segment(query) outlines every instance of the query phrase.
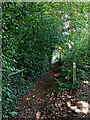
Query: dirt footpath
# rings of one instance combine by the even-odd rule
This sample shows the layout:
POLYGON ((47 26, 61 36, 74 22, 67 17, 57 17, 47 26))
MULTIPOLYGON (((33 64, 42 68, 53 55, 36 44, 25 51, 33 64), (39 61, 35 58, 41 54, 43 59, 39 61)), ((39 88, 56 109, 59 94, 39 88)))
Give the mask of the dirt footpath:
POLYGON ((80 89, 79 89, 68 91, 63 92, 62 95, 54 95, 52 92, 51 95, 48 89, 54 84, 57 84, 55 78, 59 77, 60 75, 59 71, 59 67, 57 65, 53 65, 51 70, 36 82, 35 86, 32 91, 29 91, 29 93, 23 97, 23 101, 19 101, 18 104, 18 105, 21 109, 21 114, 17 116, 16 117, 17 120, 50 120, 48 119, 55 120, 89 120, 90 118, 90 114, 89 116, 90 110, 89 112, 90 105, 89 107, 90 102, 89 95, 90 91, 89 90, 90 84, 88 80, 80 81, 79 82, 84 84, 81 84, 80 89))

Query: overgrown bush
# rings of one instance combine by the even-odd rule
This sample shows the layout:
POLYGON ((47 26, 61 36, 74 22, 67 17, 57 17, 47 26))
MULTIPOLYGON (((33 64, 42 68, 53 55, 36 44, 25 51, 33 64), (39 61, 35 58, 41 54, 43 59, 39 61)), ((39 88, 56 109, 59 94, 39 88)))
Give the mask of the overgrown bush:
POLYGON ((42 75, 42 73, 45 73, 49 68, 51 57, 52 52, 58 42, 59 39, 60 41, 60 32, 58 32, 58 27, 56 21, 55 23, 56 18, 51 15, 45 7, 45 9, 41 9, 44 4, 32 3, 3 3, 2 7, 3 15, 2 24, 3 22, 3 54, 7 57, 8 57, 13 60, 12 67, 13 65, 18 69, 25 69, 24 72, 25 77, 26 79, 28 75, 31 79, 31 80, 36 78, 38 76, 42 75), (6 51, 7 49, 7 53, 6 51))
MULTIPOLYGON (((22 96, 23 95, 33 86, 33 82, 47 72, 49 68, 51 60, 53 50, 56 48, 57 44, 61 47, 60 52, 61 56, 62 70, 62 74, 68 82, 69 81, 72 74, 72 62, 74 61, 76 64, 78 69, 85 68, 87 61, 87 39, 88 41, 87 26, 88 22, 87 21, 88 3, 75 3, 66 3, 68 2, 62 3, 38 3, 33 2, 29 3, 23 2, 22 3, 18 2, 5 2, 3 3, 2 4, 2 62, 3 60, 2 68, 4 72, 2 72, 3 76, 2 84, 3 92, 2 90, 3 96, 2 95, 3 101, 3 119, 8 119, 8 116, 13 116, 18 113, 16 112, 18 111, 16 107, 18 97, 22 96), (64 28, 66 24, 67 20, 69 22, 69 26, 68 28, 64 28), (70 43, 72 47, 73 48, 69 49, 68 44, 69 43, 70 43), (64 33, 68 31, 69 35, 68 35, 64 33), (23 72, 17 73, 18 71, 22 71, 23 69, 23 72), (78 7, 78 12, 77 10, 78 7), (15 73, 17 74, 12 74, 15 73)), ((84 75, 83 71, 80 72, 84 75)))
POLYGON ((3 93, 3 119, 8 119, 8 116, 13 116, 17 114, 17 110, 16 107, 17 101, 20 96, 22 96, 31 89, 31 86, 33 86, 33 82, 44 74, 48 71, 50 65, 52 52, 55 48, 56 45, 60 39, 60 37, 61 33, 57 30, 60 24, 57 19, 57 23, 56 21, 56 17, 52 15, 52 10, 50 14, 49 8, 50 10, 50 4, 45 7, 46 3, 24 3, 26 2, 19 3, 15 2, 11 3, 12 2, 2 3, 2 45, 3 63, 2 67, 4 71, 3 74, 2 89, 3 87, 2 95, 3 93), (23 69, 23 72, 17 73, 18 71, 22 71, 23 69), (15 73, 17 74, 12 74, 15 73))

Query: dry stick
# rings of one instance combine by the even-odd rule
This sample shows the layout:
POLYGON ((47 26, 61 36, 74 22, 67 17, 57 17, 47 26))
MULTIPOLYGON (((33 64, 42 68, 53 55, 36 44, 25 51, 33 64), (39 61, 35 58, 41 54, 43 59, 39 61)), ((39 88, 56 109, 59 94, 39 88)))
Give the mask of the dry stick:
POLYGON ((16 72, 14 72, 8 75, 9 78, 11 76, 17 74, 24 71, 24 69, 23 69, 21 70, 20 70, 16 72))

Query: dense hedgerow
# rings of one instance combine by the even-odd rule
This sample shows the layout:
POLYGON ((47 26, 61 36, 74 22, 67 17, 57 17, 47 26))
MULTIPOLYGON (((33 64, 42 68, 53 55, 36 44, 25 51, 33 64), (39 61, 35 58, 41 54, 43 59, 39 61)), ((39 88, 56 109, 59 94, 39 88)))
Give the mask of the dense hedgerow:
MULTIPOLYGON (((32 88, 34 84, 34 81, 40 77, 47 72, 50 66, 52 55, 53 50, 60 48, 59 49, 60 55, 61 57, 59 62, 62 63, 61 72, 64 78, 68 81, 72 81, 72 65, 73 61, 76 63, 78 76, 77 74, 77 79, 86 78, 85 73, 87 70, 87 63, 88 63, 87 59, 88 53, 87 54, 88 46, 87 48, 88 40, 88 16, 87 18, 88 10, 88 3, 71 3, 67 2, 63 3, 41 3, 43 2, 38 3, 32 2, 28 3, 24 2, 20 3, 21 2, 6 2, 2 3, 2 62, 2 78, 3 76, 2 85, 2 89, 3 87, 2 93, 3 115, 3 119, 7 119, 11 116, 17 115, 18 111, 19 113, 19 108, 17 108, 17 100, 21 98, 21 96, 22 96, 32 88), (68 27, 66 27, 66 24, 68 24, 68 27), (69 47, 71 44, 71 48, 69 47)), ((60 84, 61 86, 64 84, 60 84)))
POLYGON ((49 13, 47 7, 43 8, 44 4, 43 3, 37 4, 39 3, 12 3, 8 2, 10 3, 3 3, 2 6, 2 36, 3 34, 2 41, 2 48, 3 60, 3 64, 2 66, 4 71, 3 74, 3 79, 2 83, 3 91, 3 116, 4 118, 8 118, 8 114, 13 116, 17 114, 17 107, 15 107, 15 103, 17 102, 17 98, 24 94, 25 94, 26 91, 28 87, 28 91, 32 85, 32 81, 34 81, 39 77, 47 72, 49 68, 51 60, 52 52, 55 48, 56 44, 60 41, 60 37, 61 33, 58 30, 60 23, 56 22, 55 23, 56 19, 50 12, 49 13), (21 72, 17 72, 21 70, 24 70, 21 72))

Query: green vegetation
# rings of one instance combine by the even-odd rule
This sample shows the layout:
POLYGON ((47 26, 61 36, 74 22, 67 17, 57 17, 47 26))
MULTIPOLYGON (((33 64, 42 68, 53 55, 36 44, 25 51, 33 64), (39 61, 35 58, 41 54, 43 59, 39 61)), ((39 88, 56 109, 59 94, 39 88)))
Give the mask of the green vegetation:
MULTIPOLYGON (((20 3, 21 2, 4 2, 6 3, 2 3, 2 62, 2 78, 3 76, 2 85, 2 89, 3 87, 2 93, 3 115, 3 119, 7 119, 11 116, 13 117, 18 114, 20 110, 17 106, 17 101, 21 99, 24 94, 28 93, 28 91, 32 89, 36 80, 43 75, 48 72, 49 69, 51 64, 52 56, 53 51, 56 49, 58 50, 60 54, 60 58, 58 62, 58 64, 62 64, 60 71, 61 74, 63 79, 64 79, 72 85, 72 82, 77 82, 81 79, 85 79, 87 76, 86 71, 87 73, 88 59, 88 52, 87 54, 88 46, 88 21, 89 3, 83 2, 78 2, 72 3, 68 2, 54 3, 32 2, 28 3, 24 2, 20 3), (76 70, 74 69, 73 68, 73 60, 76 64, 76 70)), ((63 91, 62 87, 63 85, 66 90, 69 87, 67 83, 61 83, 58 79, 57 81, 59 84, 59 92, 63 91)))

